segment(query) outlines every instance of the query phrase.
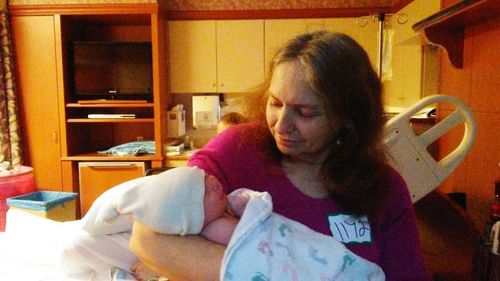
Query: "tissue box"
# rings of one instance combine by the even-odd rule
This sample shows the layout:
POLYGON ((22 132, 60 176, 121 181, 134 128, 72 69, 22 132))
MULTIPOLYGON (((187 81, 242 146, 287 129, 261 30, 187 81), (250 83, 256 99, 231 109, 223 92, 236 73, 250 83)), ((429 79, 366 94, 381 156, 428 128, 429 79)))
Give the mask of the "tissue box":
POLYGON ((186 121, 185 116, 185 111, 168 111, 167 114, 167 136, 170 137, 174 137, 172 138, 183 136, 185 133, 185 125, 186 121))

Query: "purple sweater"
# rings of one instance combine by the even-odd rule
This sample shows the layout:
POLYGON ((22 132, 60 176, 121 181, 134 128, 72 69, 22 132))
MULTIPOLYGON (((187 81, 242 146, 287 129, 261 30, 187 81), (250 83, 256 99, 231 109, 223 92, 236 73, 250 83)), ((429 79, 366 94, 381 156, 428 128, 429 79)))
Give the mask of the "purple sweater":
MULTIPOLYGON (((228 193, 237 188, 244 187, 259 191, 266 191, 272 196, 273 204, 273 211, 305 225, 318 232, 338 238, 331 229, 333 224, 328 218, 335 214, 342 213, 342 209, 333 199, 315 199, 304 194, 295 187, 288 179, 279 165, 263 157, 263 143, 249 142, 241 137, 257 127, 246 124, 232 127, 210 141, 206 146, 191 157, 188 162, 188 166, 196 166, 203 169, 208 174, 216 176, 222 183, 228 193)), ((369 260, 381 266, 385 273, 388 280, 433 280, 423 266, 414 211, 406 185, 400 175, 393 170, 391 174, 391 187, 384 206, 378 215, 379 219, 375 225, 370 225, 371 233, 371 242, 363 243, 345 243, 348 248, 356 254, 369 260)))

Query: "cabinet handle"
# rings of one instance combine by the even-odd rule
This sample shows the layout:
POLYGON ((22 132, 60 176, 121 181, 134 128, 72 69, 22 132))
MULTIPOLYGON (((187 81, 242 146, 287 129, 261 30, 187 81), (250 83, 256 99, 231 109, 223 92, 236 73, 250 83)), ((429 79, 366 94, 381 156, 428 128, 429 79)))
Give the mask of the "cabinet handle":
POLYGON ((212 87, 216 87, 216 83, 212 83, 212 87))
POLYGON ((52 131, 52 138, 54 143, 58 143, 58 133, 54 131, 53 133, 52 131))
POLYGON ((220 84, 221 87, 225 87, 225 84, 223 83, 220 84))
POLYGON ((134 167, 137 165, 133 163, 108 163, 104 162, 102 163, 96 163, 88 164, 87 167, 94 168, 104 168, 102 169, 109 168, 119 168, 134 167))

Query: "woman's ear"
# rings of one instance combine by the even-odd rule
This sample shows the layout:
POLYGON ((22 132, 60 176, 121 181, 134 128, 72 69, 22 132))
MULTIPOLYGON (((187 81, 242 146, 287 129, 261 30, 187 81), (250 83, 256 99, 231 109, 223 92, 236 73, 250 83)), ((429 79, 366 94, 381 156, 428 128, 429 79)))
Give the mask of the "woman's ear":
POLYGON ((353 127, 351 123, 349 123, 341 126, 338 131, 335 140, 336 144, 339 145, 344 143, 352 136, 353 132, 353 127))

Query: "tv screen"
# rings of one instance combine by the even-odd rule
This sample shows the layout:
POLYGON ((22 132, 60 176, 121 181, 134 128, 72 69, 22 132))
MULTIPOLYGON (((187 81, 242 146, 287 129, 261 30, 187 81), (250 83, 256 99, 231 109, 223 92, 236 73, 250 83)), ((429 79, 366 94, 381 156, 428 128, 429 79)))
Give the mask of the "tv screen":
POLYGON ((77 41, 72 43, 72 58, 73 90, 78 100, 99 99, 151 99, 152 87, 152 59, 151 44, 148 42, 81 42, 77 41))

